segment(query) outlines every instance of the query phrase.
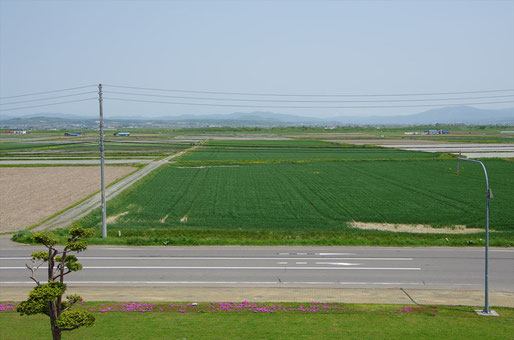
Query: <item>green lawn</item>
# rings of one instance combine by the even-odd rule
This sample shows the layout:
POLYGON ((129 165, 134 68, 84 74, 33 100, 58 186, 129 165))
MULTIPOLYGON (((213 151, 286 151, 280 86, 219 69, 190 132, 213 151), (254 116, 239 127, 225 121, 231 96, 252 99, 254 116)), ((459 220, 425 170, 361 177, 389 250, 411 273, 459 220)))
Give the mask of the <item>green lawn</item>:
MULTIPOLYGON (((94 326, 63 333, 63 339, 344 339, 407 339, 510 339, 514 333, 514 310, 507 308, 494 308, 500 313, 500 317, 480 317, 475 314, 472 307, 424 307, 408 306, 405 313, 405 306, 379 305, 329 305, 340 307, 335 311, 305 312, 298 311, 299 304, 280 304, 288 309, 292 307, 297 311, 252 312, 212 311, 209 304, 192 308, 184 307, 185 312, 179 312, 177 308, 170 308, 166 305, 155 304, 150 312, 97 312, 108 305, 102 306, 95 305, 96 322, 94 326)), ((47 316, 20 316, 14 312, 0 312, 1 339, 51 339, 47 316)), ((309 309, 312 304, 305 304, 304 308, 309 309)), ((86 304, 88 309, 92 304, 86 304)))

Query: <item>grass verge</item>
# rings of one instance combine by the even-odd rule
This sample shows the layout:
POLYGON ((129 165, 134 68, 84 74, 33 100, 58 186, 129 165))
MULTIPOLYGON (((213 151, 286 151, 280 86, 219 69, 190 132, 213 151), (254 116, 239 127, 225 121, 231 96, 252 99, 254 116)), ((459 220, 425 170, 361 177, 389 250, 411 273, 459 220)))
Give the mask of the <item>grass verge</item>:
MULTIPOLYGON (((135 303, 86 303, 81 307, 94 312, 97 321, 93 327, 79 329, 64 335, 68 339, 261 339, 331 339, 412 338, 427 339, 440 338, 463 339, 508 339, 514 334, 514 308, 495 308, 500 317, 481 317, 475 314, 472 307, 380 305, 363 305, 282 303, 278 304, 266 303, 261 304, 245 303, 201 303, 195 306, 190 303, 139 304, 135 303)), ((2 330, 2 339, 51 339, 47 316, 20 316, 12 310, 0 311, 0 326, 2 330)))
MULTIPOLYGON (((233 230, 217 229, 213 230, 199 229, 131 229, 121 231, 121 238, 116 228, 108 228, 108 238, 101 238, 101 230, 97 226, 94 238, 87 240, 90 245, 136 245, 141 246, 158 245, 177 246, 216 245, 297 246, 434 246, 485 246, 485 233, 471 234, 424 234, 398 233, 369 230, 349 229, 338 231, 285 231, 233 230)), ((490 235, 490 245, 498 247, 514 247, 514 232, 496 232, 490 235)), ((21 231, 13 235, 12 240, 17 242, 31 244, 33 234, 28 231, 21 231)), ((60 244, 64 244, 69 236, 67 229, 58 229, 47 232, 58 239, 60 244)))

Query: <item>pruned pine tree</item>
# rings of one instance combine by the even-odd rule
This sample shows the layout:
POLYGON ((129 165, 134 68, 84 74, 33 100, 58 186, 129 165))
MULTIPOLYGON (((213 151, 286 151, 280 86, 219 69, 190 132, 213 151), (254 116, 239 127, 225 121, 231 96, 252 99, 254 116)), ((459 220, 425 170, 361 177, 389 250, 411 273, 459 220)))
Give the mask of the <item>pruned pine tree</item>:
POLYGON ((56 248, 57 240, 51 236, 41 233, 34 234, 33 238, 36 243, 44 245, 48 250, 32 253, 31 265, 25 264, 31 272, 30 278, 36 283, 36 287, 29 293, 28 299, 20 303, 16 310, 22 315, 45 314, 49 316, 53 340, 60 340, 62 331, 70 331, 83 326, 90 326, 94 324, 95 318, 90 312, 71 308, 83 299, 78 295, 68 295, 64 301, 63 296, 67 287, 64 283, 64 277, 70 273, 81 270, 82 266, 71 252, 79 253, 87 248, 87 242, 83 239, 93 236, 93 230, 79 227, 72 227, 69 231, 70 236, 61 252, 56 248), (37 270, 46 262, 48 270, 48 282, 42 284, 36 277, 37 270))

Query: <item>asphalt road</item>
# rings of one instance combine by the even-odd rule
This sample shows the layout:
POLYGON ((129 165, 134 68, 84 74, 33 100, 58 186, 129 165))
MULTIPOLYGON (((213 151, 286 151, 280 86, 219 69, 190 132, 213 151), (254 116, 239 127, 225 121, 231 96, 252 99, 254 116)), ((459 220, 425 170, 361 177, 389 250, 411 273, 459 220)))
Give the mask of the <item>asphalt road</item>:
MULTIPOLYGON (((480 248, 388 248, 366 247, 134 247, 90 246, 86 252, 80 254, 79 259, 85 268, 80 272, 70 274, 68 281, 71 286, 124 286, 225 287, 249 287, 374 288, 434 289, 461 290, 484 290, 484 250, 480 248)), ((0 251, 0 286, 13 286, 34 285, 29 279, 25 263, 30 263, 27 253, 41 249, 33 246, 7 245, 2 244, 0 251)), ((492 291, 514 292, 514 249, 491 248, 490 253, 490 269, 489 284, 492 291)), ((40 268, 40 279, 44 278, 45 270, 40 268)))

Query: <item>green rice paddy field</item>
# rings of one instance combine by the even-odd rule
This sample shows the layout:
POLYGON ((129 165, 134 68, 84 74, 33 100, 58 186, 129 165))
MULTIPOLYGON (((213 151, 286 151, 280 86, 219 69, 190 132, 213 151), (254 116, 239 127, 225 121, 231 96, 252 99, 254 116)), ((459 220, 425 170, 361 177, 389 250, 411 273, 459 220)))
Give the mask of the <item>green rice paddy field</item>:
MULTIPOLYGON (((5 160, 14 159, 36 159, 43 156, 47 159, 77 159, 94 157, 99 159, 99 147, 97 141, 93 138, 83 141, 78 140, 80 137, 73 140, 63 140, 62 138, 46 141, 28 141, 23 139, 10 141, 0 141, 0 158, 5 160)), ((123 158, 121 159, 140 158, 157 158, 166 156, 173 152, 191 147, 191 143, 177 143, 166 141, 167 140, 154 142, 148 141, 117 141, 113 139, 107 139, 105 142, 105 157, 108 159, 123 158)))
MULTIPOLYGON (((479 165, 468 163, 462 165, 460 177, 456 175, 457 160, 453 156, 370 147, 355 147, 318 141, 301 140, 297 141, 211 141, 196 150, 181 157, 179 161, 160 168, 124 193, 108 203, 109 238, 92 240, 92 243, 149 244, 369 244, 394 245, 482 245, 484 233, 462 235, 398 233, 355 229, 348 226, 350 221, 404 224, 425 224, 437 227, 460 225, 484 229, 484 214, 485 188, 483 172, 479 165)), ((498 160, 486 160, 494 197, 491 201, 491 228, 495 230, 491 237, 491 244, 501 246, 514 246, 514 161, 498 160)), ((99 228, 101 218, 98 210, 79 221, 80 225, 99 228)))

